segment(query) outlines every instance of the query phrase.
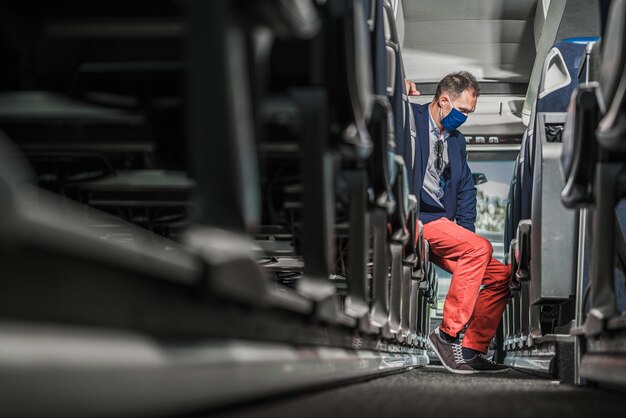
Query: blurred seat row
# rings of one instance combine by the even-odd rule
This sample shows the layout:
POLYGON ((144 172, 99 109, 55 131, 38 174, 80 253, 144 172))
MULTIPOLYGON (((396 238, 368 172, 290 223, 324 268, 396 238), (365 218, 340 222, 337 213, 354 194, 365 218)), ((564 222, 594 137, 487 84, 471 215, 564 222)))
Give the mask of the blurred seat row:
POLYGON ((419 202, 408 193, 414 161, 415 126, 405 87, 401 52, 392 4, 382 0, 340 0, 320 3, 306 0, 98 2, 90 5, 77 1, 43 3, 27 1, 2 3, 0 54, 6 64, 0 73, 0 151, 1 251, 0 311, 3 318, 126 328, 163 336, 188 335, 230 336, 329 343, 312 332, 303 338, 279 331, 264 333, 255 322, 239 318, 247 309, 338 329, 346 335, 366 335, 372 339, 425 350, 431 307, 436 302, 437 282, 418 220, 419 202))

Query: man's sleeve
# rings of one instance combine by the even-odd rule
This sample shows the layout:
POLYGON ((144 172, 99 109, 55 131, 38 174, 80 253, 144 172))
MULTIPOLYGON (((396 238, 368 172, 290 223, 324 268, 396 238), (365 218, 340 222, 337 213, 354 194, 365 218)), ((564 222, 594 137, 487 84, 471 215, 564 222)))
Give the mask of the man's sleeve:
POLYGON ((462 172, 460 186, 457 198, 457 214, 456 218, 457 224, 475 233, 476 209, 476 189, 474 185, 472 174, 467 162, 467 155, 464 136, 460 136, 460 141, 462 168, 462 172))

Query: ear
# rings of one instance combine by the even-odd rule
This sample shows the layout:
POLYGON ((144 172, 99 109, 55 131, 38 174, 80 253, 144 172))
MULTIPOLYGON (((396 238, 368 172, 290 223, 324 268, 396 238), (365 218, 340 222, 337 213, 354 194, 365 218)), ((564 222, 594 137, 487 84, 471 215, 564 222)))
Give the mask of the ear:
POLYGON ((438 104, 440 108, 444 108, 446 102, 450 103, 449 97, 446 95, 441 95, 439 98, 438 104))

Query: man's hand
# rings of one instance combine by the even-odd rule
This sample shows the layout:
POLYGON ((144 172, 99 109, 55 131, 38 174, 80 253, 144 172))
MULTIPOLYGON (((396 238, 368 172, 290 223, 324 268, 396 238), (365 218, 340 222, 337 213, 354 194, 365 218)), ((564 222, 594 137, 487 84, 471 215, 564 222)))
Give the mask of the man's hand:
POLYGON ((405 80, 405 86, 407 94, 407 95, 412 96, 419 96, 421 93, 417 90, 416 85, 415 83, 410 80, 406 79, 405 80))

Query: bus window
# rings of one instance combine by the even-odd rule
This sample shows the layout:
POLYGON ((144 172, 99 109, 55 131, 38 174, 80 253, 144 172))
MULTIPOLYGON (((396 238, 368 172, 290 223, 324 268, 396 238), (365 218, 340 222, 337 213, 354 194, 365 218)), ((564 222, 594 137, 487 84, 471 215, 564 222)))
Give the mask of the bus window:
MULTIPOLYGON (((487 181, 477 185, 477 217, 475 225, 477 234, 484 237, 490 241, 494 250, 493 256, 502 261, 504 257, 504 228, 506 216, 506 207, 510 183, 514 167, 514 161, 508 160, 482 160, 478 161, 468 161, 472 173, 481 173, 485 175, 487 181)), ((443 314, 443 306, 450 284, 451 274, 437 267, 439 290, 435 317, 440 321, 443 314)))
POLYGON ((505 250, 503 245, 504 235, 504 228, 506 217, 506 207, 510 183, 512 177, 514 166, 514 161, 469 161, 470 168, 474 173, 479 172, 485 174, 487 181, 476 186, 477 190, 477 206, 476 233, 490 240, 494 249, 494 257, 502 261, 504 257, 505 250))

